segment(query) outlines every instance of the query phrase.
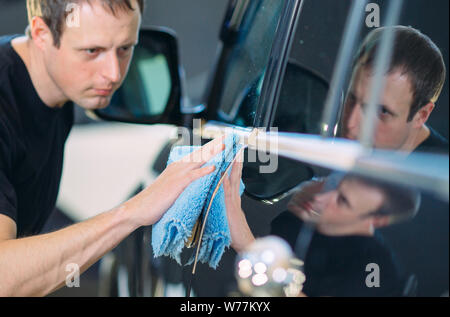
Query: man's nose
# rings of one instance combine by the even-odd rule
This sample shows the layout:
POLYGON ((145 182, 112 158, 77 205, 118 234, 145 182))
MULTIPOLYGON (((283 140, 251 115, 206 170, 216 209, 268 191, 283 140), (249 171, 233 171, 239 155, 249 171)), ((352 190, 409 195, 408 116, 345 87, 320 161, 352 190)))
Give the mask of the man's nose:
POLYGON ((332 201, 335 194, 335 191, 329 191, 327 192, 321 193, 316 195, 314 198, 313 203, 312 201, 313 208, 317 209, 318 212, 322 212, 332 201))
POLYGON ((361 121, 361 110, 359 105, 355 105, 350 109, 348 111, 345 126, 346 124, 346 128, 347 134, 349 134, 353 137, 358 137, 361 121))
POLYGON ((114 83, 118 83, 121 79, 121 75, 119 59, 116 53, 112 52, 107 56, 107 57, 104 64, 103 65, 103 77, 104 77, 110 82, 114 83))

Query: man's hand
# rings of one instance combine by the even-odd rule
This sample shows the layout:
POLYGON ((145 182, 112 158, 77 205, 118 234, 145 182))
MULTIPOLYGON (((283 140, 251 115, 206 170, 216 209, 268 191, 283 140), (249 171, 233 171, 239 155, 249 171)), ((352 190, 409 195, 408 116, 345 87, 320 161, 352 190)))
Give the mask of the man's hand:
POLYGON ((157 222, 162 216, 172 205, 178 197, 191 182, 214 171, 214 166, 201 167, 212 158, 225 149, 224 136, 211 141, 197 150, 187 155, 178 161, 171 163, 154 182, 141 192, 122 205, 133 214, 138 226, 142 226, 151 225, 157 222))
POLYGON ((226 209, 230 232, 232 241, 231 246, 236 252, 240 252, 247 246, 252 243, 255 239, 250 229, 246 220, 245 215, 241 207, 241 199, 239 190, 240 186, 240 181, 242 173, 242 152, 233 164, 232 170, 229 176, 225 176, 223 184, 224 188, 226 209))
POLYGON ((302 184, 299 189, 292 197, 287 206, 288 210, 295 214, 298 217, 305 221, 312 220, 316 219, 319 215, 317 214, 318 210, 314 210, 314 204, 315 196, 320 193, 324 185, 325 181, 323 180, 310 180, 302 184))

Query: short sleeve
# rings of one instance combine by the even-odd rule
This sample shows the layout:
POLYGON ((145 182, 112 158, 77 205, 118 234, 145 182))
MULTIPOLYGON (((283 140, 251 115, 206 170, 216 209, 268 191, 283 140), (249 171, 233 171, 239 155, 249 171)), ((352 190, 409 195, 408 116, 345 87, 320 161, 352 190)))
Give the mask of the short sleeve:
POLYGON ((4 116, 1 115, 5 109, 0 103, 0 214, 3 214, 11 218, 17 223, 17 199, 15 190, 11 180, 12 176, 12 164, 14 155, 14 151, 11 140, 12 139, 11 130, 9 129, 4 116))
POLYGON ((0 214, 3 214, 11 218, 17 223, 17 203, 15 191, 8 178, 2 170, 0 170, 0 214))

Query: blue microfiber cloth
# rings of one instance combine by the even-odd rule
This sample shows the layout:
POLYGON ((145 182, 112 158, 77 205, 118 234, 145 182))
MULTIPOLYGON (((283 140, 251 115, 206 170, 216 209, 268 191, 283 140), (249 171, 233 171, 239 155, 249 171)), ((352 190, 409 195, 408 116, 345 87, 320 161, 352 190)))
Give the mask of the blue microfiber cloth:
MULTIPOLYGON (((191 235, 195 224, 205 205, 208 206, 213 192, 223 173, 234 158, 242 145, 238 144, 239 137, 231 133, 225 140, 225 150, 218 154, 203 166, 215 165, 216 169, 211 173, 191 183, 183 192, 158 222, 152 227, 152 245, 155 258, 164 255, 172 257, 181 265, 180 255, 188 239, 191 235)), ((226 248, 230 246, 231 240, 227 219, 223 185, 221 185, 212 203, 206 223, 198 258, 200 262, 209 264, 211 268, 216 268, 226 248)), ((173 148, 169 156, 167 165, 178 160, 200 147, 198 146, 178 146, 173 148)), ((241 180, 240 187, 240 195, 244 190, 244 185, 241 180)), ((187 264, 193 263, 195 257, 194 253, 187 264)))

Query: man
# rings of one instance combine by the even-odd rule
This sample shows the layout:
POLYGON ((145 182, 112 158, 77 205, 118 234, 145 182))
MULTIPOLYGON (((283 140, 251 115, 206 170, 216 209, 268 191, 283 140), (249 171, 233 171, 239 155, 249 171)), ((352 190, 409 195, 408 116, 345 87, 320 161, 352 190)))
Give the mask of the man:
MULTIPOLYGON (((374 148, 397 150, 408 152, 417 151, 448 152, 448 141, 426 124, 439 96, 445 81, 445 65, 441 53, 436 45, 425 35, 414 28, 396 25, 393 29, 395 38, 391 61, 388 71, 384 77, 384 87, 379 108, 374 137, 374 148)), ((364 107, 368 103, 373 72, 375 56, 383 32, 387 28, 378 28, 367 35, 354 60, 352 79, 348 90, 341 123, 342 137, 350 139, 358 139, 363 119, 364 107)))
POLYGON ((413 218, 417 212, 421 196, 412 190, 406 190, 401 187, 356 176, 351 174, 343 176, 339 174, 333 174, 326 179, 314 180, 303 183, 297 194, 291 200, 288 204, 288 209, 303 221, 317 223, 317 230, 330 236, 338 236, 351 235, 370 236, 374 234, 375 229, 413 218))
MULTIPOLYGON (((415 192, 353 175, 342 176, 335 174, 325 180, 307 182, 288 208, 296 215, 286 213, 272 221, 272 232, 288 241, 292 248, 296 247, 299 231, 304 229, 304 223, 314 224, 316 230, 313 234, 306 250, 295 250, 305 254, 304 272, 306 276, 303 293, 309 296, 401 296, 405 289, 406 277, 398 265, 394 255, 375 229, 411 218, 417 213, 421 197, 415 192), (377 287, 368 287, 366 283, 367 272, 365 267, 373 262, 379 267, 381 284, 377 287)), ((255 240, 240 205, 240 197, 235 184, 239 184, 242 163, 235 163, 229 177, 224 180, 225 200, 232 241, 231 247, 237 252, 242 251, 255 240)))
POLYGON ((103 0, 77 1, 80 25, 66 24, 66 9, 71 1, 28 0, 29 31, 27 36, 13 36, 1 38, 0 45, 0 296, 34 296, 45 295, 63 286, 67 274, 65 265, 75 263, 83 272, 137 228, 155 223, 172 204, 190 182, 213 171, 213 167, 200 167, 208 160, 223 149, 223 140, 218 139, 201 148, 198 152, 168 166, 155 182, 138 194, 119 206, 88 220, 48 234, 38 235, 55 204, 61 175, 64 144, 73 122, 73 102, 85 109, 99 109, 107 106, 114 92, 123 83, 137 41, 143 7, 143 0, 103 0))
MULTIPOLYGON (((426 124, 444 85, 446 68, 441 53, 436 45, 425 35, 412 27, 396 26, 392 28, 394 35, 394 42, 391 61, 387 72, 384 77, 384 89, 380 98, 373 143, 375 148, 406 152, 424 152, 448 153, 448 141, 426 124)), ((378 28, 367 35, 357 53, 353 65, 353 72, 346 98, 341 123, 341 136, 355 141, 359 138, 364 117, 364 109, 370 97, 370 89, 373 77, 375 55, 385 28, 378 28)), ((377 243, 385 245, 381 235, 375 229, 398 222, 402 218, 386 217, 368 217, 354 224, 341 213, 322 214, 321 212, 317 227, 319 233, 331 234, 326 229, 327 218, 331 215, 331 229, 336 230, 347 230, 347 239, 359 241, 370 232, 374 232, 370 245, 377 243), (334 216, 349 223, 346 228, 336 228, 332 220, 337 220, 334 216)), ((311 212, 312 206, 304 202, 306 194, 311 199, 324 199, 319 186, 313 186, 309 183, 293 196, 288 206, 289 210, 303 221, 307 221, 308 216, 315 217, 311 212)), ((271 224, 275 233, 288 232, 288 227, 281 228, 281 224, 290 224, 290 241, 294 241, 300 225, 295 228, 292 216, 287 213, 283 213, 271 224)), ((353 190, 355 195, 362 190, 367 194, 358 196, 369 200, 369 192, 377 193, 372 189, 362 186, 353 190)), ((384 266, 391 267, 397 262, 391 255, 384 258, 393 260, 385 262, 384 266)), ((385 294, 402 295, 387 289, 385 294)), ((361 294, 365 294, 365 288, 356 288, 361 294)), ((400 211, 406 207, 399 204, 396 208, 400 211)), ((402 274, 392 271, 394 278, 402 274)), ((312 294, 317 294, 317 290, 310 290, 312 294)), ((330 253, 337 249, 330 247, 330 253)), ((349 290, 341 289, 342 294, 349 290)), ((309 288, 315 288, 310 282, 309 288)))

